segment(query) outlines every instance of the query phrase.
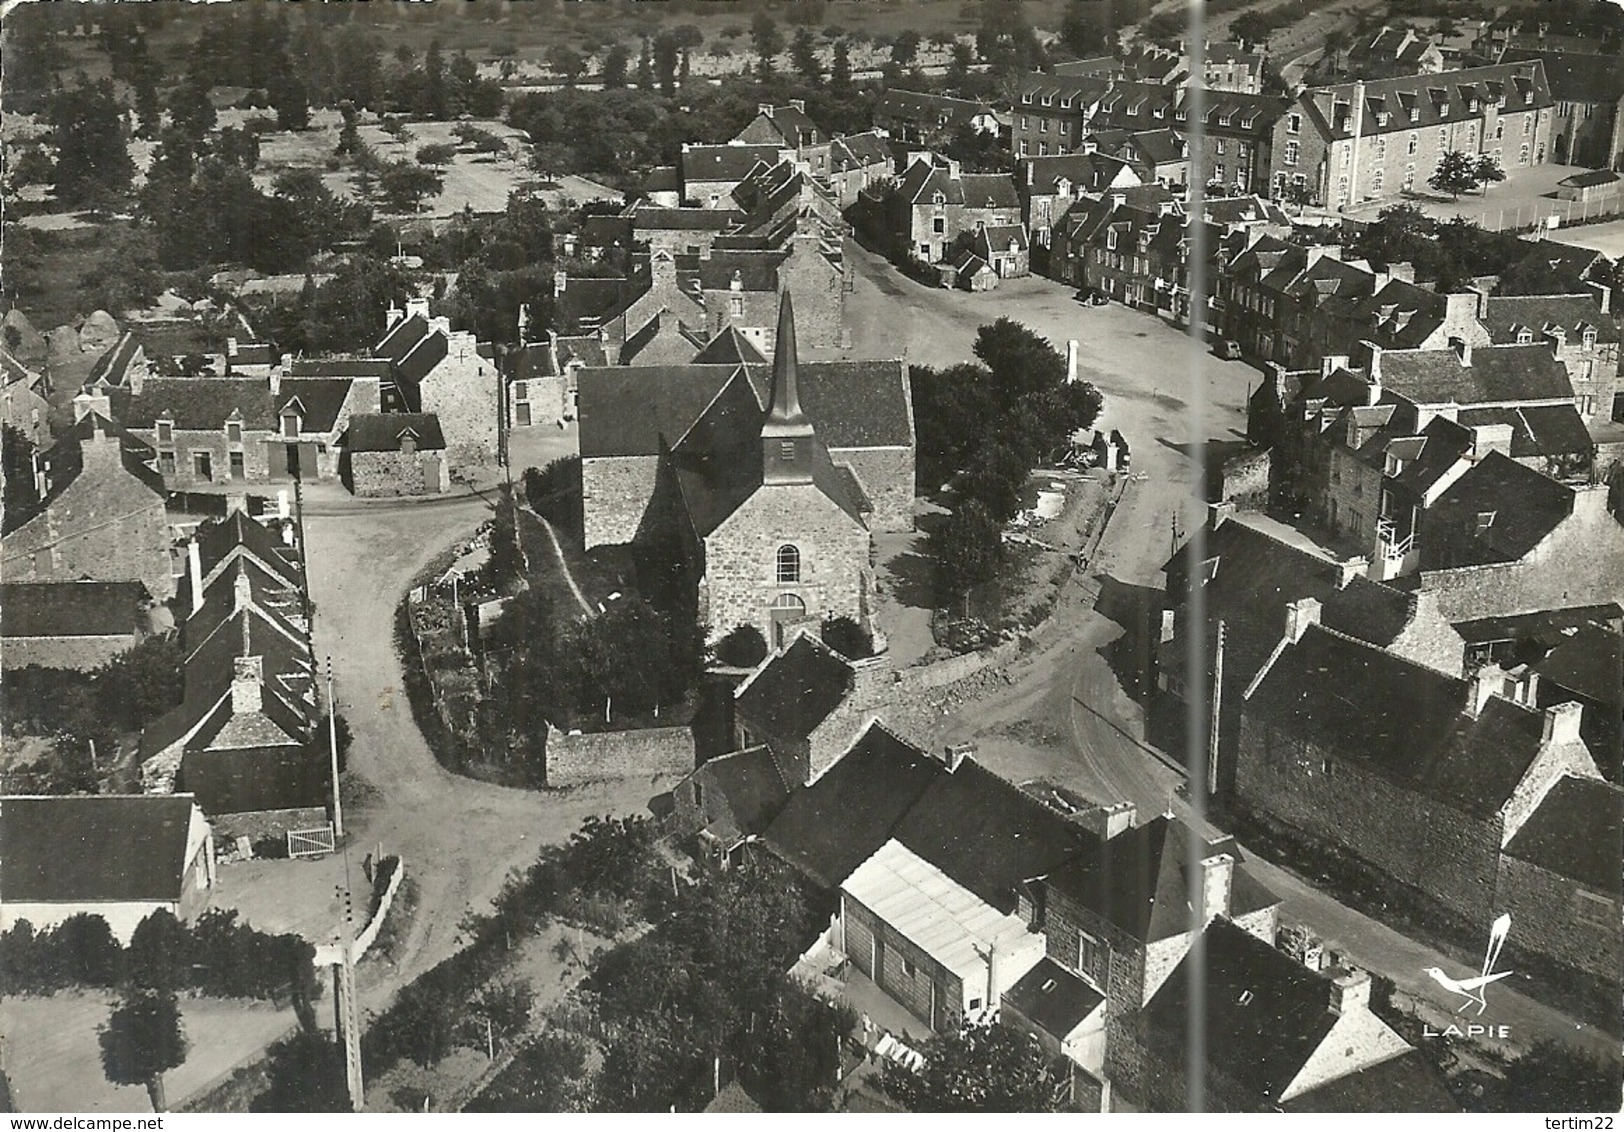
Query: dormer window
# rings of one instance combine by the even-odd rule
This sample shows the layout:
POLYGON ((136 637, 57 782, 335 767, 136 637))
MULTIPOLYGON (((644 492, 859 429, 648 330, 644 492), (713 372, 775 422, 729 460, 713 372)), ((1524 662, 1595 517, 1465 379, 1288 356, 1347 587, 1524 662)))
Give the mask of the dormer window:
POLYGON ((173 421, 165 419, 156 422, 157 439, 160 445, 169 445, 173 443, 173 421))
POLYGON ((1482 536, 1491 528, 1496 518, 1497 513, 1492 510, 1478 512, 1476 516, 1475 532, 1477 536, 1482 536))
POLYGON ((289 439, 296 439, 300 433, 301 418, 297 412, 292 410, 287 410, 281 415, 282 437, 289 439))
POLYGON ((1586 328, 1583 333, 1582 338, 1584 349, 1589 350, 1594 349, 1597 341, 1597 333, 1595 329, 1591 328, 1586 328))
POLYGON ((228 444, 239 445, 243 442, 243 427, 241 421, 229 421, 226 427, 228 444))
POLYGON ((1524 345, 1531 344, 1533 340, 1533 336, 1531 330, 1525 327, 1518 330, 1516 340, 1518 345, 1524 345))

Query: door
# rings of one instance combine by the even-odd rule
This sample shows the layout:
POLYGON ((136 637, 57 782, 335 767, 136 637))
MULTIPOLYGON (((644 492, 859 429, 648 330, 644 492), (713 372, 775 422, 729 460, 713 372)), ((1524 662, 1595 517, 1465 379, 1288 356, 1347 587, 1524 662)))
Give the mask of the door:
POLYGON ((531 415, 530 406, 528 402, 517 403, 515 417, 515 427, 527 427, 531 425, 531 415))
POLYGON ((438 494, 441 490, 441 462, 439 456, 420 456, 420 463, 423 479, 423 492, 429 494, 438 494))
POLYGON ((241 480, 245 478, 245 457, 243 452, 234 451, 229 454, 229 463, 230 479, 235 480, 241 480))
POLYGON ((885 989, 886 984, 884 976, 885 944, 876 924, 876 928, 873 938, 873 980, 881 989, 885 989))
POLYGON ((774 601, 771 611, 774 647, 781 647, 792 635, 796 625, 806 618, 806 607, 804 601, 794 594, 781 594, 774 601))

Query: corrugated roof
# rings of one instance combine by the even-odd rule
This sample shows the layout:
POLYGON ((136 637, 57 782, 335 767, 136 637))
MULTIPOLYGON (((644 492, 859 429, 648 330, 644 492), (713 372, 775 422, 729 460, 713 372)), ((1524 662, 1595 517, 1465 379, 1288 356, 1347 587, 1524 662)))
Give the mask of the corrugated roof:
POLYGON ((1028 948, 1034 938, 1023 921, 990 905, 892 838, 842 882, 842 890, 967 983, 986 979, 987 954, 994 950, 1006 955, 1028 948))

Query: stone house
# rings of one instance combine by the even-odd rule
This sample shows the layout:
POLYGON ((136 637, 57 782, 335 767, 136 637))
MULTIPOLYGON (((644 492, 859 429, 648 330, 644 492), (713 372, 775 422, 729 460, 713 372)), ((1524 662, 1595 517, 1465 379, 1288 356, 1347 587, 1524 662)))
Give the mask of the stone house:
POLYGON ((761 835, 788 797, 792 783, 786 779, 770 749, 765 746, 752 746, 705 761, 672 790, 671 826, 680 837, 695 836, 702 854, 718 864, 735 864, 742 858, 745 842, 761 835))
POLYGON ((501 360, 505 375, 507 428, 524 428, 545 423, 554 424, 575 418, 577 394, 575 376, 581 369, 618 364, 619 348, 598 335, 563 337, 549 330, 544 341, 529 341, 504 353, 501 360))
POLYGON ((1580 51, 1542 50, 1538 48, 1512 47, 1502 56, 1505 62, 1539 61, 1544 69, 1553 102, 1552 159, 1557 164, 1572 164, 1600 170, 1615 170, 1624 154, 1624 69, 1615 55, 1580 51))
POLYGON ((940 263, 961 234, 973 234, 979 227, 1021 225, 1021 204, 1010 174, 963 174, 957 160, 939 164, 927 153, 914 156, 899 182, 891 204, 890 226, 899 245, 926 262, 940 263))
POLYGON ((1384 27, 1373 36, 1359 40, 1345 54, 1346 72, 1368 80, 1391 77, 1439 74, 1446 68, 1440 44, 1430 37, 1418 34, 1415 29, 1407 27, 1384 27))
POLYGON ((446 457, 446 442, 435 414, 396 413, 392 414, 358 414, 352 417, 344 440, 353 492, 359 496, 440 495, 450 490, 449 466, 446 457))
POLYGON ((427 299, 410 299, 404 311, 392 307, 387 315, 386 334, 372 352, 391 363, 393 396, 384 398, 383 410, 430 414, 438 416, 447 446, 447 458, 457 467, 495 462, 501 404, 501 383, 493 349, 465 331, 452 331, 446 317, 430 315, 427 299))
POLYGON ((759 104, 757 116, 734 137, 733 141, 747 145, 770 145, 792 153, 795 161, 805 165, 813 176, 824 177, 830 173, 833 139, 807 115, 804 100, 791 99, 786 106, 776 107, 769 103, 759 104))
POLYGON ((843 211, 856 203, 861 193, 871 185, 891 177, 894 172, 894 161, 884 135, 871 129, 861 133, 836 137, 830 144, 829 167, 826 177, 836 203, 843 211))
POLYGON ((248 516, 243 510, 233 508, 223 519, 206 521, 195 529, 185 548, 186 566, 177 585, 178 608, 188 614, 202 609, 206 594, 225 571, 244 559, 254 568, 256 575, 276 579, 284 590, 295 593, 299 588, 299 555, 294 543, 295 525, 290 519, 268 525, 248 516))
POLYGON ((996 288, 1000 277, 987 262, 968 248, 962 248, 951 260, 953 286, 971 292, 982 292, 996 288))
POLYGON ((977 101, 892 88, 883 91, 873 109, 873 126, 897 141, 913 144, 927 144, 967 127, 983 133, 999 133, 998 117, 990 105, 977 101))
POLYGON ((1022 221, 1034 242, 1041 246, 1050 245, 1052 228, 1075 202, 1085 197, 1095 198, 1113 191, 1139 185, 1140 179, 1124 160, 1096 152, 1084 152, 1061 156, 1025 158, 1018 161, 1015 182, 1022 205, 1022 221))
POLYGON ((971 240, 970 251, 989 266, 998 279, 1026 277, 1030 272, 1030 258, 1026 230, 1021 224, 1005 226, 985 226, 977 229, 971 240))
POLYGON ((1547 344, 1567 369, 1576 407, 1588 426, 1605 425, 1614 420, 1619 399, 1620 335, 1618 319, 1611 311, 1611 290, 1595 284, 1587 294, 1523 296, 1482 296, 1478 317, 1494 345, 1547 344))
POLYGON ((803 630, 777 648, 734 690, 734 737, 737 750, 765 744, 791 783, 805 786, 843 756, 893 696, 896 678, 885 655, 849 660, 824 644, 813 634, 803 630))
POLYGON ((1621 886, 1617 850, 1624 827, 1624 790, 1606 780, 1570 775, 1559 779, 1505 846, 1500 858, 1495 905, 1511 914, 1515 933, 1508 941, 1508 950, 1537 952, 1617 988, 1624 965, 1624 938, 1621 934, 1621 886))
POLYGON ((1120 66, 1110 66, 1107 73, 1068 74, 1057 66, 1054 73, 1033 73, 1021 76, 1015 101, 1012 108, 1011 139, 1012 151, 1019 157, 1038 157, 1069 154, 1081 145, 1100 102, 1109 92, 1114 80, 1120 78, 1120 66))
POLYGON ((188 924, 208 906, 216 876, 211 827, 191 795, 6 796, 0 799, 5 821, 0 824, 0 932, 26 921, 39 933, 81 913, 102 917, 119 943, 127 946, 138 924, 154 912, 164 910, 188 924))
POLYGON ((1155 184, 1185 192, 1190 184, 1190 150, 1185 138, 1168 127, 1150 130, 1102 129, 1094 130, 1084 141, 1082 146, 1125 162, 1138 181, 1145 184, 1155 184))
POLYGON ((152 374, 142 345, 130 331, 124 331, 112 346, 98 358, 84 384, 87 389, 98 390, 120 389, 139 394, 144 381, 152 374))
POLYGON ((706 252, 713 246, 719 235, 740 225, 746 217, 728 195, 726 207, 667 207, 638 203, 630 212, 633 244, 647 244, 651 254, 665 252, 673 255, 681 253, 696 255, 706 252))
POLYGON ((1345 208, 1424 187, 1445 152, 1494 155, 1508 171, 1549 161, 1554 113, 1542 63, 1533 61, 1306 89, 1272 124, 1271 194, 1282 198, 1290 184, 1306 186, 1315 201, 1329 208, 1345 208))
POLYGON ((1263 72, 1266 54, 1259 51, 1246 51, 1238 44, 1227 42, 1210 42, 1203 60, 1205 85, 1208 89, 1255 95, 1262 94, 1263 72))
POLYGON ((174 592, 163 482, 151 465, 156 456, 151 447, 101 413, 85 412, 65 435, 41 458, 39 502, 26 508, 7 508, 0 550, 0 571, 8 581, 139 581, 155 601, 167 600, 174 592))
POLYGON ((0 420, 25 436, 41 451, 49 446, 52 440, 49 424, 50 404, 49 400, 50 386, 42 374, 28 367, 7 349, 0 347, 0 420))
POLYGON ((1294 832, 1383 880, 1421 895, 1466 924, 1486 927, 1493 914, 1500 852, 1562 776, 1601 777, 1579 731, 1581 709, 1576 702, 1540 710, 1529 706, 1526 685, 1507 683, 1504 672, 1491 664, 1466 680, 1423 667, 1319 624, 1312 603, 1296 603, 1277 652, 1244 692, 1235 799, 1249 811, 1294 832))
POLYGON ((92 582, 86 581, 32 582, 0 581, 0 643, 0 664, 8 670, 31 665, 89 672, 137 644, 146 635, 146 592, 140 582, 92 582))
POLYGON ((795 159, 794 149, 774 143, 751 144, 736 141, 719 145, 683 143, 680 164, 683 186, 683 204, 693 207, 728 210, 736 207, 733 198, 734 189, 760 164, 770 166, 795 159))
POLYGON ((1135 132, 1169 129, 1187 146, 1200 144, 1208 184, 1243 194, 1268 192, 1276 125, 1285 116, 1286 104, 1275 97, 1224 91, 1210 91, 1205 99, 1203 129, 1192 128, 1189 115, 1189 95, 1186 87, 1168 87, 1151 82, 1119 82, 1100 99, 1089 128, 1135 132))

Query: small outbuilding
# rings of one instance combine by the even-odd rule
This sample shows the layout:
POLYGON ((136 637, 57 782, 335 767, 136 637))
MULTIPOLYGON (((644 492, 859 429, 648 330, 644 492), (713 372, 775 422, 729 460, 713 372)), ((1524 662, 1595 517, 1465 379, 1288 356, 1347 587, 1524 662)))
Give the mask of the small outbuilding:
POLYGON ((445 441, 438 416, 429 412, 352 415, 345 441, 350 471, 350 484, 355 495, 368 497, 433 495, 448 492, 450 484, 445 441))
POLYGON ((1556 195, 1560 200, 1586 203, 1617 194, 1619 190, 1620 175, 1609 170, 1592 170, 1570 176, 1558 182, 1556 195))

